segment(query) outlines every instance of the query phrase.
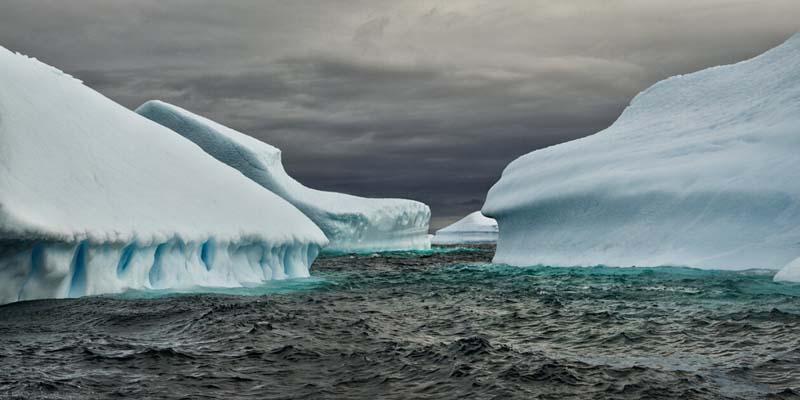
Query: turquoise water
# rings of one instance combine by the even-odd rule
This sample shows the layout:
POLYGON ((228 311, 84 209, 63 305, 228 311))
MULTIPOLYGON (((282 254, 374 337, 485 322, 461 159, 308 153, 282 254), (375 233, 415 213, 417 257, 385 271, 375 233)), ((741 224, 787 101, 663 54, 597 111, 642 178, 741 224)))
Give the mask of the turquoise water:
POLYGON ((476 247, 454 246, 434 246, 429 249, 423 250, 386 251, 378 252, 360 252, 354 253, 350 252, 328 251, 323 251, 320 255, 319 259, 347 257, 353 258, 360 257, 387 257, 391 258, 414 257, 424 257, 439 254, 468 253, 471 252, 484 252, 485 248, 476 247))
POLYGON ((424 261, 432 256, 486 255, 486 249, 469 247, 434 247, 429 250, 403 251, 358 254, 328 253, 321 255, 313 269, 311 278, 272 281, 247 287, 231 288, 196 287, 183 290, 159 290, 133 291, 109 296, 126 299, 140 299, 199 294, 258 296, 309 291, 334 290, 339 287, 357 285, 412 285, 419 282, 467 286, 482 283, 491 283, 496 286, 506 286, 511 290, 529 289, 533 287, 552 292, 559 291, 561 295, 599 296, 610 293, 631 300, 656 298, 689 301, 699 307, 707 303, 713 306, 721 302, 729 301, 740 307, 750 302, 754 305, 782 304, 795 310, 800 305, 793 300, 800 297, 800 284, 771 281, 775 271, 762 270, 731 271, 698 269, 683 267, 624 268, 603 266, 583 267, 561 267, 537 266, 521 267, 493 264, 489 262, 455 263, 432 263, 422 270, 397 268, 391 261, 406 259, 424 261), (379 260, 380 267, 365 270, 357 267, 331 269, 328 264, 347 264, 349 259, 356 265, 371 260, 379 260))
MULTIPOLYGON (((219 287, 204 287, 200 286, 182 289, 148 290, 132 290, 122 293, 96 296, 123 299, 155 299, 173 296, 188 296, 200 294, 207 294, 247 296, 260 296, 274 294, 286 294, 305 291, 321 290, 345 283, 349 274, 333 274, 323 271, 318 273, 312 269, 312 274, 311 278, 291 279, 265 282, 244 287, 223 288, 219 287)), ((471 253, 478 253, 483 251, 479 248, 459 247, 434 247, 428 250, 355 253, 327 252, 320 255, 317 265, 327 259, 342 260, 361 258, 378 258, 385 259, 408 258, 423 258, 438 254, 471 253)))

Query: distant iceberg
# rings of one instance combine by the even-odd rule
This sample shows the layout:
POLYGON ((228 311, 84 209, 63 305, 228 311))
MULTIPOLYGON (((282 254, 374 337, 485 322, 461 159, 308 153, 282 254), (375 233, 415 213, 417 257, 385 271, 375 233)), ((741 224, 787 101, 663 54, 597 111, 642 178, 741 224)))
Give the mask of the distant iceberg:
POLYGON ((0 303, 29 299, 71 297, 136 289, 185 288, 195 286, 236 286, 273 279, 309 276, 308 268, 327 241, 316 225, 292 205, 213 158, 192 142, 110 100, 56 69, 0 47, 0 303))
POLYGON ((486 217, 479 211, 475 211, 458 221, 444 228, 437 230, 435 236, 431 239, 433 245, 468 244, 479 244, 483 243, 488 244, 497 242, 498 233, 498 227, 497 223, 494 219, 486 217))
POLYGON ((800 282, 800 256, 798 258, 789 263, 776 274, 774 278, 775 281, 796 282, 800 282))
POLYGON ((529 153, 510 163, 488 194, 482 213, 498 220, 500 231, 495 262, 516 265, 542 264, 568 266, 580 265, 643 266, 667 265, 736 270, 754 268, 794 268, 777 274, 776 279, 800 280, 800 262, 786 265, 800 256, 800 34, 783 44, 751 60, 666 79, 639 94, 611 127, 591 136, 529 153))
POLYGON ((400 199, 370 199, 339 193, 309 189, 286 174, 281 161, 281 151, 270 145, 178 107, 161 101, 154 100, 141 105, 136 112, 160 124, 177 132, 195 143, 217 159, 241 171, 244 175, 290 202, 303 212, 320 227, 330 241, 326 250, 341 252, 379 251, 390 250, 417 250, 430 248, 428 233, 430 210, 428 206, 416 201, 400 199))

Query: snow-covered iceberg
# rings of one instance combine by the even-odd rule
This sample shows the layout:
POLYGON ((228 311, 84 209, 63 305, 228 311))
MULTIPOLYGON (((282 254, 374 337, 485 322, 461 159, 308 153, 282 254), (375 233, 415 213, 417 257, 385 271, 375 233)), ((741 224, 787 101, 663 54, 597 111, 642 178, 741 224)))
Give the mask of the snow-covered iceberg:
POLYGON ((308 268, 327 240, 317 226, 291 204, 241 175, 238 171, 214 159, 192 142, 110 100, 57 69, 0 47, 0 304, 25 299, 68 297, 122 291, 126 289, 181 288, 196 286, 235 286, 272 279, 308 276, 308 268))
POLYGON ((486 217, 479 211, 475 211, 456 222, 444 228, 437 230, 435 235, 431 241, 433 245, 467 244, 496 243, 498 236, 498 227, 497 223, 494 219, 486 217))
POLYGON ((431 248, 428 233, 430 210, 428 206, 416 201, 400 199, 370 199, 339 193, 315 190, 304 186, 286 173, 281 161, 281 151, 270 145, 176 106, 152 99, 135 110, 140 114, 179 133, 197 144, 214 157, 240 171, 244 175, 290 202, 302 211, 320 227, 330 241, 327 251, 346 252, 397 250, 414 250, 431 248))
MULTIPOLYGON (((495 262, 513 264, 645 266, 674 265, 721 269, 780 268, 800 256, 800 35, 796 35, 784 44, 751 60, 666 79, 637 95, 613 125, 591 136, 529 153, 510 163, 488 194, 482 213, 498 220, 500 231, 495 262)), ((777 276, 800 278, 800 271, 777 276)))

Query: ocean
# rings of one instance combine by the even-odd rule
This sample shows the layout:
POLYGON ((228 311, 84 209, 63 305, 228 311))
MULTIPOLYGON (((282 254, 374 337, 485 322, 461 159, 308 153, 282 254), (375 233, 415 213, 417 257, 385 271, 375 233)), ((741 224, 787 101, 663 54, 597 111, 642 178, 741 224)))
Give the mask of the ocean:
POLYGON ((380 399, 800 399, 800 285, 773 283, 771 271, 724 272, 677 268, 562 268, 539 266, 522 268, 490 264, 493 247, 441 248, 419 252, 324 256, 315 261, 310 279, 284 281, 240 289, 197 289, 190 292, 131 292, 120 295, 22 302, 0 306, 0 399, 93 399, 116 398, 157 399, 380 399))

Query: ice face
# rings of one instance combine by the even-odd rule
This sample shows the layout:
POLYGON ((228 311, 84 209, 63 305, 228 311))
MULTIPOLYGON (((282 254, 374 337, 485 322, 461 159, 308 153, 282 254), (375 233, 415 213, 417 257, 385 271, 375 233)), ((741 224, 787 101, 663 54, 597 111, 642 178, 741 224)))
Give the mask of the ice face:
POLYGON ((136 110, 140 114, 179 133, 198 145, 217 159, 237 169, 244 175, 290 202, 303 212, 319 226, 331 242, 325 250, 336 251, 346 251, 418 250, 430 248, 430 242, 427 234, 430 215, 429 207, 419 202, 401 199, 370 199, 339 193, 321 191, 307 188, 289 176, 282 167, 280 150, 263 142, 173 105, 154 100, 144 104, 136 110))
POLYGON ((496 243, 498 235, 498 228, 497 223, 494 219, 483 216, 479 210, 470 214, 458 221, 448 226, 437 231, 431 242, 437 245, 460 244, 496 243))
POLYGON ((0 303, 42 297, 62 297, 114 292, 128 288, 165 288, 197 285, 228 286, 270 279, 308 275, 308 267, 327 240, 317 226, 292 205, 212 157, 181 136, 117 104, 52 67, 0 48, 0 303))
POLYGON ((800 80, 800 35, 752 60, 664 80, 638 95, 612 126, 592 136, 529 153, 512 162, 488 194, 483 213, 498 220, 500 232, 495 262, 513 264, 644 266, 672 265, 727 269, 767 268, 778 269, 800 256, 800 80))
POLYGON ((53 242, 6 242, 0 249, 0 303, 31 299, 69 297, 120 292, 131 289, 187 289, 195 287, 235 287, 272 280, 309 276, 309 267, 318 254, 320 246, 315 244, 287 244, 271 247, 264 242, 250 243, 217 242, 212 239, 201 243, 172 240, 158 244, 144 245, 136 243, 93 243, 86 241, 75 243, 53 242))

